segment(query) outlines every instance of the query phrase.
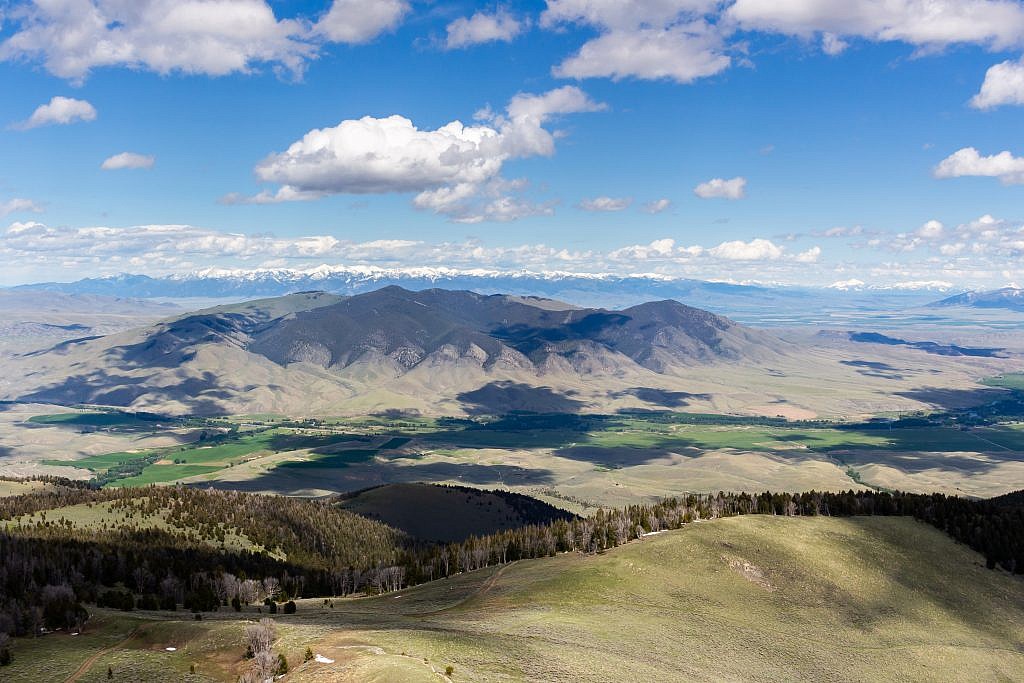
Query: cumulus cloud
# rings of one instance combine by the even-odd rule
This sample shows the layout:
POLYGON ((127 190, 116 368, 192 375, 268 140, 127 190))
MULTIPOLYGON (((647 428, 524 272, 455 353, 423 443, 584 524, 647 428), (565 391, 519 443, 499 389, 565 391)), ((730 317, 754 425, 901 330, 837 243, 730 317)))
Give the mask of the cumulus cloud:
POLYGON ((1010 151, 1003 151, 994 155, 982 156, 976 148, 968 147, 958 150, 940 162, 934 169, 933 173, 936 178, 970 177, 970 176, 998 178, 1003 184, 1017 184, 1024 183, 1024 157, 1015 157, 1010 151))
POLYGON ((518 19, 506 10, 500 9, 494 13, 476 12, 470 17, 461 17, 447 25, 446 49, 456 49, 489 42, 510 42, 524 31, 527 22, 518 19))
POLYGON ((948 226, 936 220, 930 220, 915 230, 892 235, 888 239, 869 242, 867 246, 905 254, 921 251, 945 257, 954 257, 973 260, 977 268, 989 267, 1014 269, 1024 255, 1024 226, 985 214, 977 219, 954 226, 948 226))
POLYGON ((556 135, 545 126, 557 115, 600 110, 604 107, 571 85, 540 94, 519 94, 511 99, 504 114, 481 112, 479 124, 469 126, 457 120, 433 130, 419 130, 410 119, 397 115, 346 120, 334 127, 312 130, 283 152, 268 155, 254 170, 261 181, 281 185, 275 193, 258 195, 250 201, 306 200, 334 194, 418 193, 413 204, 470 223, 487 218, 488 212, 476 205, 476 200, 485 199, 495 215, 514 215, 549 211, 545 208, 507 201, 495 203, 497 191, 522 189, 522 183, 506 181, 499 176, 506 161, 514 158, 553 155, 556 135))
POLYGON ((746 242, 738 240, 724 242, 708 250, 711 255, 725 260, 748 261, 774 260, 782 257, 784 249, 767 239, 756 238, 746 242))
POLYGON ((666 198, 662 198, 646 203, 643 208, 646 213, 653 214, 661 213, 671 207, 671 201, 666 198))
POLYGON ((123 67, 148 70, 163 74, 175 72, 216 76, 237 72, 248 73, 259 63, 299 75, 307 61, 316 57, 321 42, 363 43, 396 26, 409 8, 405 0, 335 0, 318 22, 302 17, 279 20, 266 0, 33 0, 13 10, 8 17, 13 28, 10 36, 0 44, 0 60, 26 59, 39 61, 55 76, 82 82, 95 67, 123 67))
POLYGON ((617 80, 629 77, 644 79, 670 79, 680 83, 687 83, 722 72, 730 66, 732 60, 725 52, 723 36, 717 25, 704 19, 704 15, 715 9, 717 2, 704 0, 624 0, 613 2, 602 0, 549 0, 547 8, 541 15, 541 25, 549 29, 568 24, 588 26, 598 30, 599 35, 585 42, 578 51, 553 68, 554 75, 566 78, 608 77, 617 80))
POLYGON ((743 29, 780 33, 807 38, 817 34, 830 35, 835 39, 850 36, 885 42, 897 41, 932 49, 959 43, 973 43, 997 50, 1020 46, 1024 37, 1024 8, 1019 3, 1006 0, 896 0, 801 0, 793 2, 780 2, 776 0, 737 0, 724 13, 724 20, 734 22, 743 29))
POLYGON ((731 200, 737 200, 745 197, 745 191, 747 180, 743 177, 739 176, 730 179, 714 178, 708 181, 701 183, 694 188, 694 194, 703 199, 721 198, 731 200))
POLYGON ((673 238, 663 238, 647 244, 637 244, 619 248, 607 253, 610 261, 657 261, 675 264, 687 264, 720 262, 724 263, 741 262, 784 262, 792 264, 813 264, 819 262, 822 255, 821 247, 815 246, 795 254, 787 254, 785 248, 765 238, 754 238, 748 241, 740 240, 726 241, 712 247, 697 245, 679 246, 673 238))
MULTIPOLYGON (((749 64, 740 33, 756 31, 819 40, 823 53, 836 56, 849 48, 851 38, 881 42, 901 42, 917 47, 919 53, 933 52, 952 44, 976 44, 994 52, 1024 46, 1024 5, 1010 0, 835 0, 737 0, 733 2, 714 0, 549 0, 540 18, 541 27, 556 30, 568 24, 594 29, 598 33, 552 69, 556 76, 568 78, 608 77, 612 78, 671 79, 684 84, 720 73, 735 63, 749 64), (729 53, 741 53, 735 61, 729 53)), ((978 94, 977 106, 991 106, 1005 99, 1012 62, 994 68, 988 94, 978 94)))
POLYGON ((155 163, 155 157, 150 155, 145 155, 132 152, 123 152, 106 159, 101 165, 101 169, 106 170, 135 169, 148 169, 153 167, 155 163))
POLYGON ((795 255, 794 260, 800 263, 815 263, 819 261, 822 253, 821 247, 814 246, 806 250, 795 255))
POLYGON ((16 213, 40 213, 44 210, 39 204, 32 200, 24 198, 13 198, 4 202, 0 203, 0 216, 5 216, 16 213))
POLYGON ((17 129, 24 130, 50 125, 66 125, 80 121, 92 121, 96 119, 97 113, 94 107, 88 101, 59 96, 55 96, 46 104, 39 106, 28 119, 12 126, 17 129))
POLYGON ((943 223, 937 220, 932 219, 923 224, 915 233, 917 237, 927 240, 932 240, 941 238, 945 232, 945 227, 943 223))
POLYGON ((981 89, 970 101, 971 106, 980 109, 989 109, 1003 105, 1019 105, 1024 104, 1024 60, 1011 61, 1007 60, 991 67, 987 70, 981 89))
POLYGON ((580 201, 577 207, 585 211, 598 212, 614 212, 621 211, 627 208, 631 205, 633 200, 629 197, 621 198, 614 198, 606 196, 601 196, 580 201))
POLYGON ((382 33, 393 30, 398 26, 409 10, 409 4, 404 0, 334 0, 329 10, 316 24, 315 31, 334 42, 357 44, 369 42, 382 33))
POLYGON ((644 28, 611 31, 587 42, 577 52, 554 67, 553 74, 558 77, 578 79, 605 77, 615 80, 631 77, 649 80, 669 79, 684 84, 720 73, 730 66, 731 58, 723 52, 723 41, 717 30, 705 22, 701 21, 668 28, 644 28))

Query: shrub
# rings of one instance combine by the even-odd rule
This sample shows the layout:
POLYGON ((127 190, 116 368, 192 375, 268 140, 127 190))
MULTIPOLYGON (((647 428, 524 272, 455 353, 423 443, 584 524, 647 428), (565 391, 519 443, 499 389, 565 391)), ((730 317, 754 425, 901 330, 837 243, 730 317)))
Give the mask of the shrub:
POLYGON ((283 653, 279 653, 278 657, 277 672, 278 675, 283 675, 288 673, 288 665, 286 657, 283 653))
POLYGON ((449 677, 451 677, 454 673, 454 667, 450 665, 446 667, 445 671, 445 675, 449 677))
POLYGON ((134 609, 135 604, 135 600, 132 594, 128 591, 115 589, 106 591, 100 594, 97 599, 97 605, 101 607, 106 607, 130 611, 134 609))
POLYGON ((292 614, 296 613, 297 607, 295 601, 289 600, 284 606, 284 614, 292 614))
POLYGON ((304 654, 304 662, 308 662, 314 659, 314 655, 310 647, 307 647, 304 654))

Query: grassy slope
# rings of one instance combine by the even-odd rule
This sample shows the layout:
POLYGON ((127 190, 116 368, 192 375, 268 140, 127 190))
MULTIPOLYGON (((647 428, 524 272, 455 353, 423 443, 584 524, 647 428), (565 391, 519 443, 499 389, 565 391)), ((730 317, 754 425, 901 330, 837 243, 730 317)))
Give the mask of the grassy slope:
POLYGON ((0 497, 12 496, 38 492, 51 488, 50 484, 39 481, 18 481, 0 480, 0 497))
MULTIPOLYGON (((693 525, 595 556, 566 555, 471 573, 379 598, 336 601, 334 609, 322 607, 322 600, 301 600, 298 615, 278 618, 282 639, 277 648, 288 653, 293 681, 437 681, 445 666, 455 666, 455 681, 617 681, 628 671, 630 680, 1011 680, 1024 670, 1024 590, 1020 579, 983 569, 974 553, 935 530, 908 519, 868 518, 863 519, 743 517, 693 525), (300 663, 305 645, 334 660, 335 664, 300 663), (753 564, 748 574, 762 582, 750 581, 731 565, 753 564)), ((146 627, 146 634, 99 658, 86 680, 101 680, 109 664, 130 668, 135 680, 179 680, 192 662, 205 680, 236 680, 244 626, 233 613, 221 613, 201 622, 160 620, 146 627), (176 654, 162 652, 165 644, 180 648, 176 654)), ((13 674, 25 681, 50 680, 25 660, 59 658, 69 637, 57 634, 16 648, 13 674)))
MULTIPOLYGON (((190 530, 172 526, 167 520, 167 509, 161 509, 152 514, 144 515, 136 512, 131 515, 123 509, 115 509, 110 501, 101 503, 72 505, 51 509, 41 512, 19 516, 7 522, 0 521, 0 526, 34 525, 44 520, 56 524, 63 524, 66 519, 73 527, 93 530, 128 526, 140 529, 157 529, 170 532, 185 532, 190 530)), ((212 547, 238 551, 248 551, 257 548, 248 537, 233 528, 225 530, 224 544, 211 539, 206 542, 212 547)))

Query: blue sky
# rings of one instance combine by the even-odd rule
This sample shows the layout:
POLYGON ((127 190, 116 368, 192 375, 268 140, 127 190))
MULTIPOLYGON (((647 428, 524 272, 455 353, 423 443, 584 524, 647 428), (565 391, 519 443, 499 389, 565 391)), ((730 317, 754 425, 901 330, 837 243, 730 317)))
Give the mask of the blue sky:
POLYGON ((712 279, 800 284, 998 286, 1024 280, 1024 143, 1022 136, 1024 4, 1002 0, 785 0, 562 0, 500 4, 350 0, 312 2, 121 0, 16 1, 0 4, 0 255, 7 263, 0 284, 130 272, 181 273, 200 268, 310 267, 327 264, 656 273, 712 279), (455 120, 466 127, 438 131, 455 120))

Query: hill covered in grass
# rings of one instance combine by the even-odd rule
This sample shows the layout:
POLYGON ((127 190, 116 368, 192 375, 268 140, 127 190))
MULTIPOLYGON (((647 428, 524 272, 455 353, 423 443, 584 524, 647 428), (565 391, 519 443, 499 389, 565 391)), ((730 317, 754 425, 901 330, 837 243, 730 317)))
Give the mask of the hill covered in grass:
MULTIPOLYGON (((1024 668, 1024 591, 1019 577, 985 570, 981 556, 935 529, 905 517, 794 517, 759 515, 716 520, 654 535, 598 554, 569 553, 470 572, 374 598, 300 600, 295 615, 277 615, 274 651, 289 660, 289 679, 300 683, 330 681, 419 683, 438 680, 450 665, 452 681, 511 681, 604 682, 628 677, 644 681, 908 680, 1015 680, 1024 668), (306 647, 321 657, 304 663, 306 647)), ((95 655, 82 680, 103 680, 108 666, 123 680, 234 682, 249 663, 243 657, 245 628, 260 616, 248 607, 241 613, 220 613, 196 623, 190 615, 99 611, 81 636, 54 635, 16 641, 11 676, 30 683, 61 678, 95 655)))

